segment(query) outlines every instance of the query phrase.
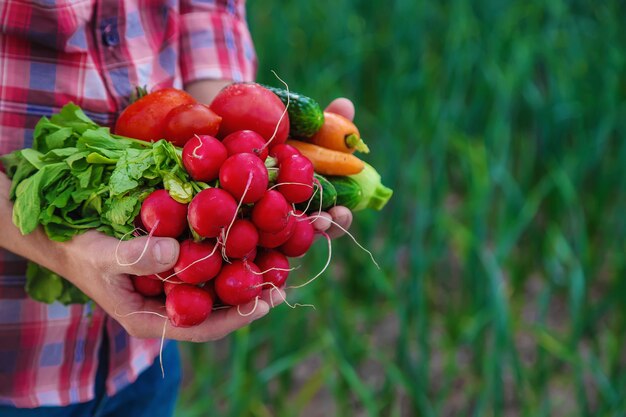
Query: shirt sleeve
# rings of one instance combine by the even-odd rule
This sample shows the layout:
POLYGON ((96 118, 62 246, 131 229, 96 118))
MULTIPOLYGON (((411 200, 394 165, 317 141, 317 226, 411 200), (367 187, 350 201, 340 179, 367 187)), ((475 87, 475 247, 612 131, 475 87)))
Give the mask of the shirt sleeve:
POLYGON ((251 81, 255 80, 257 63, 255 50, 246 20, 245 0, 224 1, 214 0, 182 0, 180 12, 180 59, 182 80, 185 85, 191 82, 202 79, 223 79, 237 81, 251 81))

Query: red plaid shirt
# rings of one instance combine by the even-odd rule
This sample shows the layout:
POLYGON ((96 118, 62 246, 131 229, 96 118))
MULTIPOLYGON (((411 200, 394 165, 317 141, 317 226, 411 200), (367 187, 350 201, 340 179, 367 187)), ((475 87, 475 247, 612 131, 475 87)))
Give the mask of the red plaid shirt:
MULTIPOLYGON (((118 112, 125 106, 134 87, 146 85, 152 88, 170 86, 180 87, 197 79, 253 80, 255 73, 255 54, 245 18, 245 1, 187 0, 2 0, 0 4, 0 155, 31 145, 33 127, 42 116, 57 112, 69 100, 79 105, 96 121, 104 125, 112 125, 118 112)), ((98 353, 105 327, 110 340, 111 352, 107 391, 112 394, 132 382, 143 369, 152 364, 158 352, 159 341, 132 338, 98 307, 48 305, 29 300, 24 291, 25 261, 0 249, 0 403, 24 407, 68 404, 93 399, 98 353)))

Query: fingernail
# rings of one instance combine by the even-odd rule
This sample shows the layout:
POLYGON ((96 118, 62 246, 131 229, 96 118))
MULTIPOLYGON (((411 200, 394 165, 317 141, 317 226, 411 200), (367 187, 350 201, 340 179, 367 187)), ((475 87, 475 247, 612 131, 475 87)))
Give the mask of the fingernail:
POLYGON ((259 319, 260 318, 264 316, 268 313, 270 309, 266 302, 259 302, 255 311, 253 315, 253 320, 259 319))
POLYGON ((274 306, 276 306, 282 303, 286 300, 286 295, 284 291, 283 290, 279 290, 272 293, 272 302, 274 306))
POLYGON ((175 261, 177 253, 176 243, 166 239, 159 241, 154 245, 153 252, 154 258, 158 263, 163 264, 170 264, 175 261))

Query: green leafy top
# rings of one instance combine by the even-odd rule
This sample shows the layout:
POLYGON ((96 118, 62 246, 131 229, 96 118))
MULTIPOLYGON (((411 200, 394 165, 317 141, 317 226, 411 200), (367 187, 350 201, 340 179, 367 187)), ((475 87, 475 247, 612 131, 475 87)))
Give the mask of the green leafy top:
MULTIPOLYGON (((166 188, 177 201, 185 203, 190 201, 195 190, 205 188, 206 184, 192 182, 183 167, 179 149, 167 141, 146 142, 112 134, 108 128, 98 126, 77 105, 69 104, 50 118, 43 117, 34 128, 33 148, 20 150, 0 157, 8 176, 13 180, 9 196, 14 202, 13 221, 23 234, 29 234, 41 225, 51 240, 66 241, 87 230, 94 229, 118 238, 128 238, 134 228, 133 222, 139 212, 143 199, 156 188, 166 188)), ((74 289, 65 285, 61 287, 51 272, 39 267, 40 271, 30 268, 28 288, 38 288, 30 295, 43 301, 72 300, 84 301, 84 297, 67 297, 74 289), (44 286, 40 283, 45 279, 49 280, 44 286)))

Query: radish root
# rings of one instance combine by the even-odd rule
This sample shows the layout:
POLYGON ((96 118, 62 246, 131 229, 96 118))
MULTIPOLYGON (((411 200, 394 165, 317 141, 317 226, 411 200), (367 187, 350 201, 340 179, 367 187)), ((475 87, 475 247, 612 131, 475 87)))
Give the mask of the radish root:
POLYGON ((164 319, 164 323, 161 338, 159 352, 159 358, 162 375, 163 378, 165 378, 163 361, 162 353, 163 351, 166 329, 169 318, 165 315, 152 311, 132 311, 128 313, 124 314, 120 314, 117 310, 119 305, 116 305, 114 312, 116 316, 121 317, 128 317, 132 315, 139 314, 148 314, 155 315, 164 319))
POLYGON ((192 154, 195 157, 193 158, 201 159, 202 157, 203 156, 196 153, 198 149, 200 149, 203 145, 203 143, 200 137, 196 134, 193 136, 198 139, 199 143, 196 147, 194 147, 192 154))
POLYGON ((313 180, 314 186, 318 187, 315 189, 313 194, 309 200, 306 209, 302 211, 306 212, 311 204, 314 196, 317 191, 319 191, 320 195, 320 200, 319 209, 317 212, 318 216, 322 211, 323 205, 323 187, 321 183, 318 179, 314 177, 313 180))
MULTIPOLYGON (((277 291, 285 304, 289 307, 293 309, 300 307, 310 307, 316 309, 313 304, 303 304, 299 303, 291 304, 287 301, 286 297, 274 283, 270 282, 265 282, 257 286, 263 286, 268 285, 272 287, 270 290, 270 303, 272 308, 275 307, 272 295, 273 291, 277 291)), ((285 288, 291 288, 290 286, 285 288)))
POLYGON ((328 247, 328 257, 325 265, 321 271, 312 278, 305 282, 305 283, 295 286, 289 286, 285 288, 287 289, 294 289, 301 288, 309 284, 323 274, 328 267, 330 263, 332 256, 332 247, 331 238, 324 232, 319 232, 327 239, 328 247))
POLYGON ((280 183, 277 183, 267 189, 268 191, 278 187, 278 186, 283 185, 296 185, 305 186, 310 188, 314 188, 314 186, 308 184, 296 182, 284 182, 280 183))
POLYGON ((254 174, 250 171, 247 181, 246 186, 238 204, 235 214, 232 219, 225 233, 222 229, 223 238, 222 243, 222 257, 226 262, 230 262, 226 254, 226 243, 230 230, 236 219, 246 194, 249 191, 254 174))
POLYGON ((277 75, 275 71, 272 70, 272 72, 277 79, 285 85, 287 92, 287 103, 283 112, 280 117, 273 133, 269 140, 267 141, 261 149, 262 150, 269 146, 270 144, 274 139, 278 131, 279 127, 282 122, 282 121, 287 113, 288 108, 290 104, 289 92, 289 88, 288 84, 284 81, 277 75))
POLYGON ((154 226, 148 235, 143 249, 141 253, 138 258, 134 261, 130 263, 124 263, 120 261, 119 254, 119 249, 121 244, 124 240, 124 238, 130 234, 134 233, 136 231, 141 229, 136 228, 132 231, 127 233, 120 238, 116 247, 115 254, 117 264, 124 267, 131 266, 135 265, 141 261, 146 252, 151 238, 159 223, 159 220, 157 220, 154 226))
MULTIPOLYGON (((175 272, 165 277, 165 278, 158 274, 153 274, 157 277, 163 282, 166 283, 180 284, 184 284, 186 282, 180 281, 175 281, 170 279, 177 276, 177 273, 175 272)), ((184 268, 182 271, 187 268, 184 268)))
POLYGON ((268 272, 273 271, 283 271, 290 272, 295 270, 299 268, 301 266, 295 266, 297 267, 287 268, 289 269, 285 268, 272 267, 266 270, 261 272, 257 272, 248 267, 247 269, 252 273, 256 275, 262 275, 268 272))
POLYGON ((165 337, 166 329, 168 321, 168 319, 166 319, 164 323, 161 338, 159 352, 159 356, 160 366, 162 374, 162 378, 164 379, 165 378, 163 361, 163 352, 165 337))
MULTIPOLYGON (((360 244, 352 234, 346 229, 331 219, 326 219, 332 224, 336 226, 352 239, 357 246, 368 254, 376 267, 380 270, 380 266, 375 259, 371 251, 370 251, 360 244)), ((317 219, 323 217, 319 215, 311 216, 310 215, 309 219, 313 219, 311 223, 317 219)), ((322 232, 322 234, 328 237, 328 235, 322 232)))
POLYGON ((256 310, 258 306, 259 296, 255 297, 255 302, 254 306, 250 312, 248 313, 242 313, 240 308, 241 306, 242 305, 237 305, 237 310, 240 316, 245 317, 252 315, 256 310))
POLYGON ((122 318, 137 314, 150 314, 154 315, 167 319, 168 317, 159 313, 151 311, 133 311, 125 314, 121 314, 117 312, 117 308, 116 307, 115 315, 122 318))

